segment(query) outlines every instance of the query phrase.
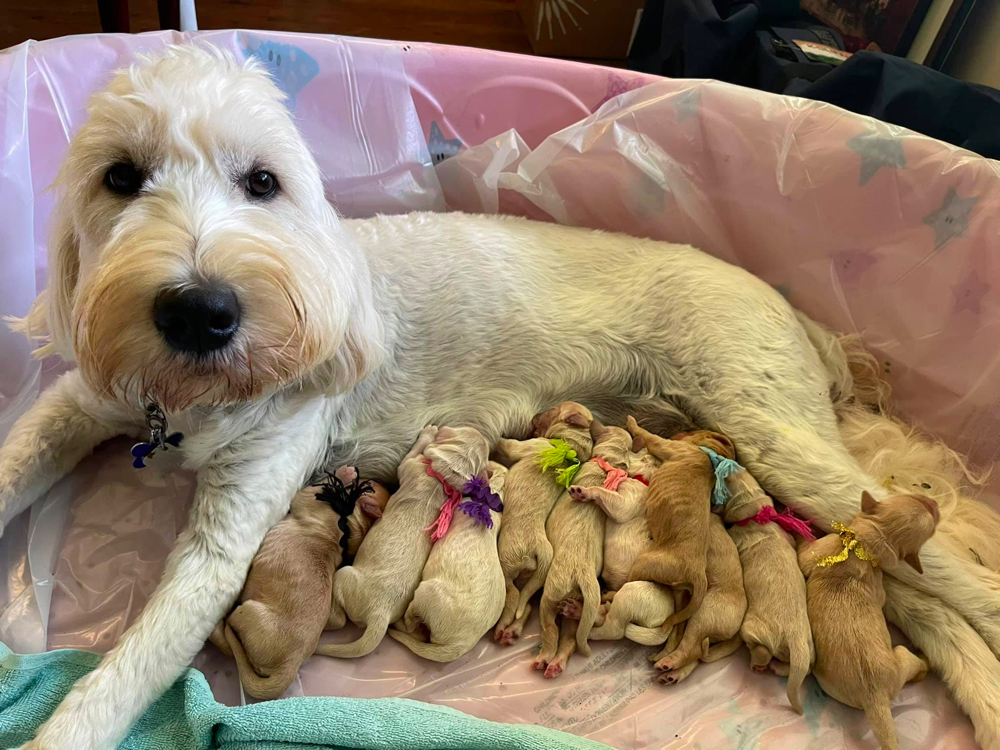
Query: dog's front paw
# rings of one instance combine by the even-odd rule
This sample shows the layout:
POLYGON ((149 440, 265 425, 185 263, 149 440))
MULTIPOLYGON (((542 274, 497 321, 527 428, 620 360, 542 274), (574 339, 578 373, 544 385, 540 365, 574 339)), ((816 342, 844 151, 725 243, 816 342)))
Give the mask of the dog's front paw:
POLYGON ((568 490, 570 496, 575 500, 582 502, 586 502, 592 499, 588 490, 591 488, 587 488, 577 485, 571 485, 568 490))
POLYGON ((538 671, 542 671, 546 669, 548 665, 548 660, 539 656, 532 661, 530 666, 532 670, 538 671))

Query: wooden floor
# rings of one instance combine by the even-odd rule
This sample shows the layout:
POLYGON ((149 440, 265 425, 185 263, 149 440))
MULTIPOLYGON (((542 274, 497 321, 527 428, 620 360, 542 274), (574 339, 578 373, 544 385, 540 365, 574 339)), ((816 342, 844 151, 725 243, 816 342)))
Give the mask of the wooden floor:
MULTIPOLYGON (((530 53, 528 40, 513 0, 195 0, 199 29, 239 28, 294 31, 464 45, 515 52, 530 53)), ((0 50, 30 38, 38 40, 67 35, 100 32, 96 0, 0 0, 0 50)), ((159 29, 155 0, 129 0, 131 32, 139 32, 159 29)))

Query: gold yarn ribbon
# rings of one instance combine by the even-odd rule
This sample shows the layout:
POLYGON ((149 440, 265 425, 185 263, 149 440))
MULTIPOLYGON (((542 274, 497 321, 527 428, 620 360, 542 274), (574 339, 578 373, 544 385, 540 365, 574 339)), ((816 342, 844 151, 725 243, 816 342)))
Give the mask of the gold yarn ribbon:
POLYGON ((843 548, 838 554, 825 557, 815 563, 820 567, 828 567, 846 561, 851 551, 861 560, 870 562, 873 568, 878 566, 877 558, 867 553, 855 536, 855 532, 838 522, 832 522, 832 528, 838 532, 843 548))

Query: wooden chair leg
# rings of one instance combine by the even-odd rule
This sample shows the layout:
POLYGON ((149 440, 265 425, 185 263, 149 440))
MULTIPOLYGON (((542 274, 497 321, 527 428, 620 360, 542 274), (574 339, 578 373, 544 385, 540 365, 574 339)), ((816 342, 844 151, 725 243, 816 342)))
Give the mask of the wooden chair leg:
POLYGON ((128 0, 97 0, 100 21, 102 30, 106 33, 129 33, 130 29, 128 0))

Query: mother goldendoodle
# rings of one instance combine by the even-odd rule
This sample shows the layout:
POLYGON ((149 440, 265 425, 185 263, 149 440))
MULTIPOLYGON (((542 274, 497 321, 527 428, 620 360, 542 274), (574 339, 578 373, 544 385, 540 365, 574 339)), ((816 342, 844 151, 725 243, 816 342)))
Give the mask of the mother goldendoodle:
MULTIPOLYGON (((760 280, 696 249, 509 218, 421 214, 342 222, 326 201, 318 168, 266 73, 212 50, 180 46, 125 70, 91 104, 89 120, 73 140, 57 182, 61 198, 51 232, 50 285, 19 327, 77 367, 51 387, 16 425, 0 452, 0 521, 10 521, 102 441, 120 433, 149 438, 144 407, 156 402, 182 434, 186 463, 198 471, 198 489, 189 524, 176 543, 159 586, 140 617, 95 671, 78 683, 28 747, 78 749, 111 747, 191 660, 238 593, 263 534, 286 513, 293 493, 326 461, 347 458, 385 479, 426 423, 477 425, 490 438, 525 433, 532 413, 566 398, 587 402, 607 421, 631 411, 652 427, 670 430, 686 417, 732 436, 742 461, 773 496, 825 524, 855 514, 863 490, 885 495, 843 447, 831 403, 832 360, 825 336, 760 280)), ((924 549, 922 578, 903 566, 890 593, 897 617, 945 674, 987 745, 1000 739, 997 662, 983 644, 1000 650, 1000 576, 957 559, 933 540, 924 549), (980 657, 978 671, 961 668, 970 654, 980 657)))

